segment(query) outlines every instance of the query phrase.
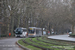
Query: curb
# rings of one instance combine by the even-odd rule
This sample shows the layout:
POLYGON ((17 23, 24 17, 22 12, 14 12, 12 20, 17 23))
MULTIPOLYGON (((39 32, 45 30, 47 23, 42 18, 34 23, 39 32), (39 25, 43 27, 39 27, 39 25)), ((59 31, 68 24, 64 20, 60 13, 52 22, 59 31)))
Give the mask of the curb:
POLYGON ((25 47, 18 43, 18 42, 17 40, 17 44, 22 48, 25 50, 32 50, 25 47))

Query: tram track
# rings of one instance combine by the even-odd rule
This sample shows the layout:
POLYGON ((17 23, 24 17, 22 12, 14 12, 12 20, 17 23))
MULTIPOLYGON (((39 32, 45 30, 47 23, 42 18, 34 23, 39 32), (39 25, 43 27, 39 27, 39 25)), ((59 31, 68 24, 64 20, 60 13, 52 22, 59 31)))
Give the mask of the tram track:
MULTIPOLYGON (((35 47, 39 48, 43 50, 53 50, 49 48, 46 48, 42 47, 29 43, 24 39, 23 41, 22 39, 23 42, 29 45, 31 45, 35 47)), ((46 45, 39 43, 32 41, 32 38, 30 38, 29 41, 33 43, 40 44, 38 45, 49 46, 47 45, 46 45)), ((63 50, 63 49, 63 48, 59 48, 58 46, 58 50, 59 49, 63 50)), ((66 50, 68 49, 64 49, 65 50, 66 50)), ((36 40, 37 40, 37 39, 36 38, 36 40)))

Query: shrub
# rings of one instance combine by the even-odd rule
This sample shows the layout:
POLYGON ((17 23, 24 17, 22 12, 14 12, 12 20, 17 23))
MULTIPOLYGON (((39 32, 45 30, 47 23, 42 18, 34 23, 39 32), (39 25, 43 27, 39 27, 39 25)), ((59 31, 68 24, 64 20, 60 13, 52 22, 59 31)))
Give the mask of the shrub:
POLYGON ((8 35, 4 34, 2 35, 0 36, 2 37, 6 37, 8 35))
POLYGON ((70 34, 71 37, 75 37, 75 34, 70 34))

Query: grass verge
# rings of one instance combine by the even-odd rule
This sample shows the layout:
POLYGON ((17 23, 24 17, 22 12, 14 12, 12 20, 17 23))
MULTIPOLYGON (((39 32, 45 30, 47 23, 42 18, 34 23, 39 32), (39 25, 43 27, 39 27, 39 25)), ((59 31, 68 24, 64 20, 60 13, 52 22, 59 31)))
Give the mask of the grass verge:
POLYGON ((38 46, 43 48, 51 49, 51 50, 63 50, 64 49, 64 50, 75 50, 75 48, 73 48, 75 45, 69 44, 69 43, 61 41, 61 42, 56 40, 47 39, 46 37, 43 37, 43 40, 42 37, 38 37, 38 39, 40 39, 40 40, 37 40, 37 38, 27 38, 25 39, 25 42, 27 42, 27 44, 22 41, 23 39, 22 39, 18 41, 20 45, 20 44, 32 50, 42 50, 33 46, 38 46), (42 41, 46 41, 51 43, 46 43, 42 41), (60 45, 55 45, 55 44, 60 44, 60 45), (64 46, 61 45, 62 43, 64 46), (31 45, 28 45, 28 44, 31 44, 31 45), (55 44, 52 43, 55 43, 55 44), (31 40, 30 39, 31 39, 31 40), (40 40, 41 40, 41 41, 40 40))
POLYGON ((42 50, 40 49, 35 47, 27 44, 22 41, 24 39, 21 39, 17 42, 23 46, 32 50, 42 50))
POLYGON ((55 44, 61 45, 64 46, 75 46, 75 43, 68 42, 64 41, 55 40, 49 39, 45 37, 40 37, 42 38, 38 38, 39 40, 50 43, 55 44))

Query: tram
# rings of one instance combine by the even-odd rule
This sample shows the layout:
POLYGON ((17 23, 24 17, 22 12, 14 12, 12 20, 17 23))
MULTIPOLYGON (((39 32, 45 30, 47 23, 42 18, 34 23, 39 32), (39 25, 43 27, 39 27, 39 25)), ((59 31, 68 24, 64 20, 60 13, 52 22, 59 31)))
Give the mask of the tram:
POLYGON ((29 27, 28 32, 28 37, 33 37, 42 36, 42 28, 33 27, 29 27))

